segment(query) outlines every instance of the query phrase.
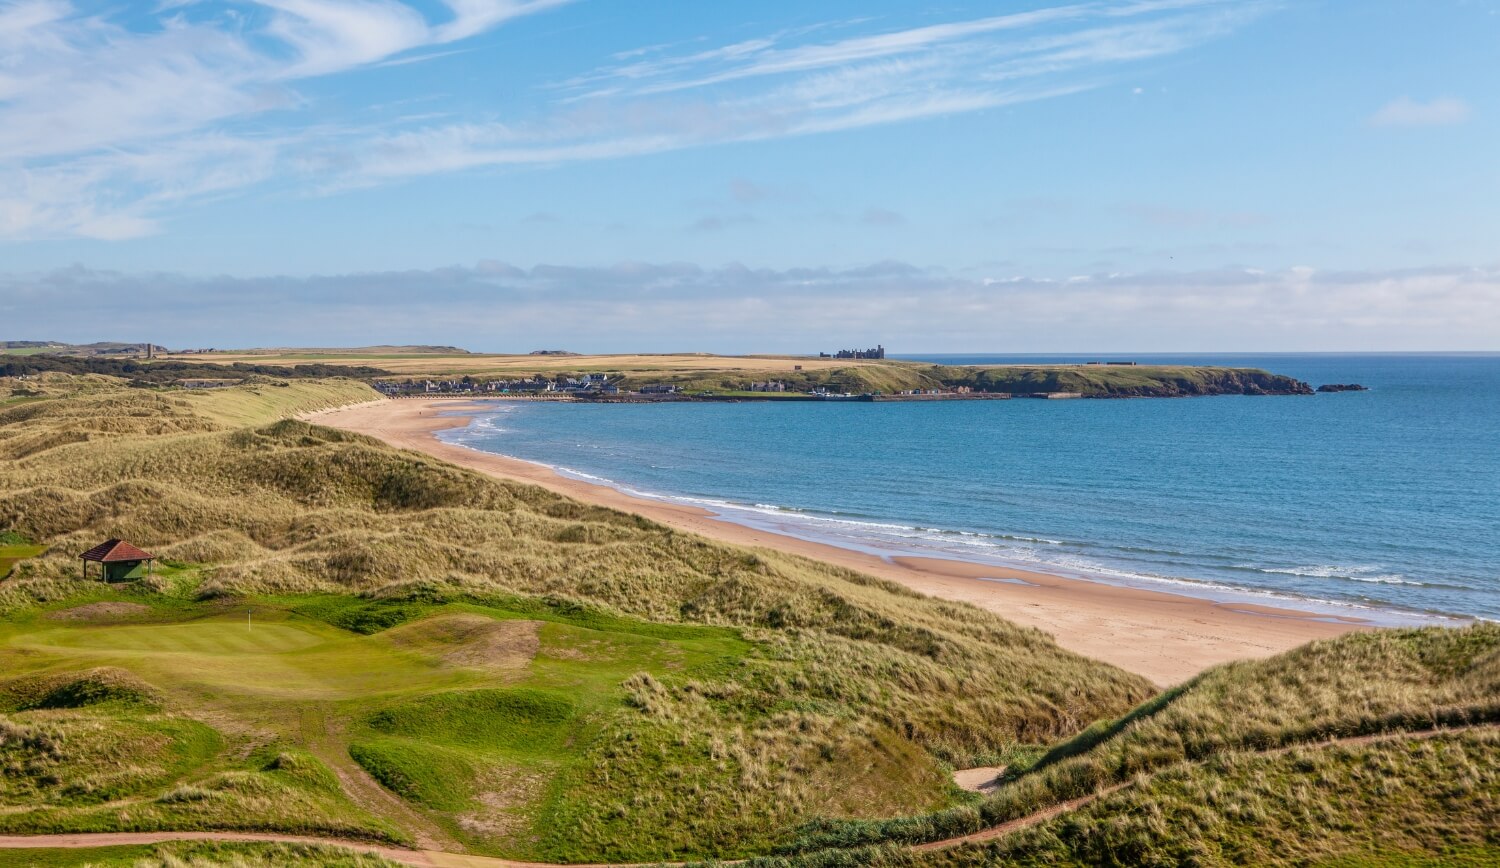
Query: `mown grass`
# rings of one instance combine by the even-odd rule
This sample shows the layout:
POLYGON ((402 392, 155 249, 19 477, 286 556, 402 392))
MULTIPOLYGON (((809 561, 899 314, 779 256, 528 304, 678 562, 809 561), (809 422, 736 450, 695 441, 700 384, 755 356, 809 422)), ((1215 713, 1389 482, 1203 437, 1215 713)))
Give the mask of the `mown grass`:
POLYGON ((10 533, 0 536, 0 580, 8 577, 16 564, 27 559, 38 556, 46 550, 46 546, 30 543, 18 534, 10 533))
POLYGON ((335 778, 316 759, 293 748, 274 750, 265 745, 242 758, 227 755, 225 737, 204 723, 159 705, 162 694, 119 670, 84 674, 82 689, 66 675, 14 680, 3 684, 8 705, 0 723, 0 834, 29 834, 199 829, 266 830, 377 839, 401 839, 402 834, 348 806, 335 778))
MULTIPOLYGON (((5 654, 7 679, 0 682, 0 833, 21 834, 85 831, 146 831, 162 829, 228 829, 294 831, 365 838, 401 839, 401 834, 349 806, 329 771, 303 752, 245 746, 249 756, 233 756, 222 733, 176 708, 172 696, 124 668, 108 667, 79 671, 23 647, 19 661, 14 652, 5 654)), ((95 642, 110 628, 73 627, 72 631, 95 642)))

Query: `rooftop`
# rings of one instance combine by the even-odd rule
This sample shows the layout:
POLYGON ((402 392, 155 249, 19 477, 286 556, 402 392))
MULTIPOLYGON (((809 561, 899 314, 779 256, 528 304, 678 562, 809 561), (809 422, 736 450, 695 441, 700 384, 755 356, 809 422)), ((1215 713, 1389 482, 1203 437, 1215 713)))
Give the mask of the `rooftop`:
POLYGON ((154 560, 155 556, 142 550, 127 542, 119 539, 111 539, 79 555, 83 560, 104 563, 149 560, 154 560))

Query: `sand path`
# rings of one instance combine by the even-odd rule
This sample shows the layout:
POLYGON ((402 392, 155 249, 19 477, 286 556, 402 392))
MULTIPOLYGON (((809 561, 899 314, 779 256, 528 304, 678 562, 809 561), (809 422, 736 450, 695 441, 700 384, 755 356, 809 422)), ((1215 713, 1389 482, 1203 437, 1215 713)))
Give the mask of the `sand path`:
POLYGON ((323 703, 309 703, 303 710, 303 732, 311 752, 333 771, 344 793, 354 804, 406 833, 422 851, 460 850, 461 845, 427 816, 384 787, 349 756, 347 738, 335 722, 336 718, 323 703))
POLYGON ((474 402, 449 399, 379 400, 303 416, 307 421, 370 435, 398 448, 411 449, 503 479, 538 485, 576 499, 642 515, 663 524, 734 544, 766 548, 801 555, 882 577, 935 597, 970 603, 1018 623, 1046 630, 1063 647, 1142 675, 1161 686, 1176 684, 1214 665, 1241 659, 1269 657, 1302 644, 1371 626, 1357 619, 1338 619, 1290 609, 1216 602, 1169 593, 1121 587, 1034 572, 956 561, 921 558, 886 558, 741 526, 693 507, 634 497, 610 488, 564 477, 543 466, 443 443, 434 436, 435 431, 467 424, 467 418, 451 414, 476 407, 474 402))

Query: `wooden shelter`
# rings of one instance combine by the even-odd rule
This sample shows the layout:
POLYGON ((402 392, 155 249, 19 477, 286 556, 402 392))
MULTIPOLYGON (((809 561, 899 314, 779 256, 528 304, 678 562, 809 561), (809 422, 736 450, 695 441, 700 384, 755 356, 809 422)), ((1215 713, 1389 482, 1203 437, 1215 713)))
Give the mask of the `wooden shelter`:
POLYGON ((84 579, 88 578, 89 573, 87 563, 96 562, 101 564, 101 577, 104 581, 113 582, 136 580, 149 575, 155 556, 138 548, 127 542, 116 538, 107 541, 81 554, 84 579))

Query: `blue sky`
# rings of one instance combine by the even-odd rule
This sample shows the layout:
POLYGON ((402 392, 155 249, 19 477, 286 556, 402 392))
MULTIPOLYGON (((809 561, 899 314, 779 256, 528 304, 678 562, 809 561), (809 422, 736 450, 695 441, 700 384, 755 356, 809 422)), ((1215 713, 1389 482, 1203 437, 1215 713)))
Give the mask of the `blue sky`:
POLYGON ((0 339, 151 339, 174 345, 336 344, 415 341, 523 351, 543 342, 583 350, 800 351, 851 341, 925 351, 1500 349, 1500 0, 1083 0, 1079 2, 658 2, 647 0, 278 0, 256 2, 0 0, 0 339))

